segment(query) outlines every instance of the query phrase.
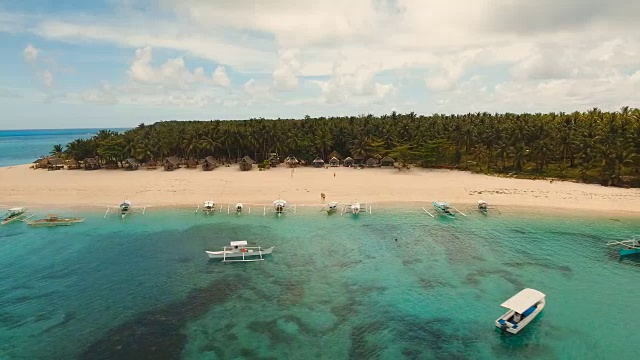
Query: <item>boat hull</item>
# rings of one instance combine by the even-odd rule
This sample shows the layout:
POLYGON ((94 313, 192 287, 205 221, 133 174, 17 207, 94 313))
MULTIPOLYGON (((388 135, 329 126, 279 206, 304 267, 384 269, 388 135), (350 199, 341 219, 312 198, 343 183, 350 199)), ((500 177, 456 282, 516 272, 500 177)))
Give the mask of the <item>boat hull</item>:
POLYGON ((636 254, 640 254, 640 248, 636 249, 621 249, 619 250, 620 256, 623 256, 636 254))
POLYGON ((27 225, 34 227, 46 227, 65 226, 69 226, 76 223, 81 223, 85 220, 81 218, 73 218, 69 219, 59 219, 55 221, 51 221, 46 219, 42 220, 26 221, 27 225))
POLYGON ((240 259, 263 256, 266 255, 271 254, 274 248, 273 246, 269 248, 261 249, 262 250, 252 249, 248 249, 244 252, 237 250, 215 251, 205 251, 210 259, 240 259))
POLYGON ((546 305, 546 301, 543 301, 536 305, 536 309, 516 323, 510 321, 515 313, 512 309, 506 313, 495 321, 495 326, 500 330, 508 333, 515 334, 519 333, 523 329, 537 317, 542 311, 546 305))

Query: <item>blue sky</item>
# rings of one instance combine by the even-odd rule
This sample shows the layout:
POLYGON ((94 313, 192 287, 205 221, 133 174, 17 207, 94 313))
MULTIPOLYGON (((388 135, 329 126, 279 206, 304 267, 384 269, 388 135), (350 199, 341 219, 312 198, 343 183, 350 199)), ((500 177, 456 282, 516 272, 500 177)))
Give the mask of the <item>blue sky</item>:
POLYGON ((640 89, 640 34, 638 22, 640 7, 629 1, 610 0, 605 7, 599 0, 565 0, 560 8, 553 0, 525 1, 479 0, 471 3, 463 0, 400 0, 252 1, 179 0, 19 1, 0 0, 0 129, 95 127, 125 127, 171 119, 231 119, 347 115, 401 112, 432 113, 574 111, 598 107, 611 111, 625 105, 638 106, 637 94, 640 89))

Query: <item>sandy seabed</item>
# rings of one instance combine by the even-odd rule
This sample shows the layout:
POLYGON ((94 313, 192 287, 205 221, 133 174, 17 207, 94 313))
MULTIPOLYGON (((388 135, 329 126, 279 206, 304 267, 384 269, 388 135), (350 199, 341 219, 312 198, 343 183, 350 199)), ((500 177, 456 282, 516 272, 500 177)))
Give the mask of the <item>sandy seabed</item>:
POLYGON ((13 206, 63 207, 70 206, 102 206, 117 205, 126 197, 136 205, 157 206, 196 206, 207 200, 212 200, 219 204, 234 204, 238 202, 269 205, 276 199, 281 198, 299 206, 322 206, 321 193, 325 194, 326 202, 335 201, 342 203, 358 202, 386 206, 403 203, 414 203, 417 208, 427 205, 432 201, 446 201, 462 209, 474 206, 480 198, 500 207, 525 208, 541 212, 596 213, 640 215, 640 189, 627 189, 560 181, 514 179, 490 176, 460 171, 425 169, 412 169, 408 172, 394 169, 314 168, 292 168, 280 167, 258 172, 257 168, 247 172, 240 171, 237 166, 223 167, 207 172, 197 169, 180 169, 172 171, 140 169, 136 171, 112 170, 65 170, 51 171, 30 169, 29 165, 0 167, 0 205, 13 206))

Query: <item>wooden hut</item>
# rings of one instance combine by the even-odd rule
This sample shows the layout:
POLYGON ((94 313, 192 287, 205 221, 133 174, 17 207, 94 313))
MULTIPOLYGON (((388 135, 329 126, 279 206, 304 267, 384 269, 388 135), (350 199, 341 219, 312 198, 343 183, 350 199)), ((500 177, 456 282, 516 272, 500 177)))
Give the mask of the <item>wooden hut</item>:
POLYGON ((380 166, 385 167, 393 167, 395 163, 395 160, 389 156, 386 156, 380 160, 380 166))
POLYGON ((119 169, 119 166, 117 161, 113 160, 107 160, 105 164, 105 168, 111 170, 119 169))
POLYGON ((197 168, 198 166, 198 161, 195 159, 191 158, 187 160, 186 159, 185 164, 186 168, 197 168))
POLYGON ((243 171, 247 171, 251 170, 253 165, 256 162, 248 156, 244 156, 239 163, 240 170, 243 171))
POLYGON ((133 171, 138 169, 140 164, 137 159, 133 158, 128 158, 123 162, 125 170, 133 171))
POLYGON ((332 167, 336 167, 340 166, 340 160, 338 158, 334 157, 332 157, 329 162, 329 165, 332 167))
POLYGON ((99 162, 96 158, 87 158, 83 160, 84 169, 87 170, 94 170, 102 168, 99 162))
POLYGON ((267 159, 270 167, 277 167, 280 163, 278 155, 274 153, 271 153, 269 158, 267 159))
POLYGON ((63 169, 64 167, 64 160, 59 158, 52 157, 47 159, 46 164, 48 170, 56 170, 63 169))
POLYGON ((324 167, 325 161, 319 158, 319 157, 312 161, 313 168, 314 167, 319 168, 324 167))
POLYGON ((340 161, 344 160, 340 153, 334 150, 335 151, 333 151, 327 155, 327 158, 331 158, 330 159, 334 157, 340 161))
POLYGON ((68 170, 72 170, 79 169, 81 168, 80 163, 74 159, 69 159, 64 162, 68 170))
POLYGON ((152 160, 150 160, 146 162, 145 166, 147 170, 153 170, 157 169, 157 165, 156 161, 152 160))
POLYGON ((377 166, 378 162, 377 160, 373 158, 369 158, 366 162, 366 166, 371 168, 377 166))
POLYGON ((291 155, 285 159, 285 164, 290 167, 293 168, 294 168, 300 163, 298 159, 295 157, 291 155))
POLYGON ((350 157, 347 157, 343 162, 343 166, 348 167, 352 167, 354 164, 354 159, 350 157))
POLYGON ((353 156, 354 164, 354 165, 359 166, 360 166, 364 165, 365 161, 365 159, 364 155, 360 154, 358 154, 353 156))
POLYGON ((216 168, 217 167, 217 163, 215 158, 212 156, 208 156, 203 160, 202 165, 202 170, 205 171, 210 171, 216 168))
POLYGON ((180 161, 181 160, 176 157, 169 157, 164 161, 163 166, 165 171, 172 171, 176 169, 180 168, 180 161))

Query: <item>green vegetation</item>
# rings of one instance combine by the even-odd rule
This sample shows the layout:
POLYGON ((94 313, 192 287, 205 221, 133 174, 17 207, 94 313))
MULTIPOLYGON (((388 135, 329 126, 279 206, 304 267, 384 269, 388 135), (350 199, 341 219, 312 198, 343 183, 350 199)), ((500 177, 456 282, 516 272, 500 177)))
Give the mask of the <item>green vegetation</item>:
MULTIPOLYGON (((254 119, 243 121, 171 121, 139 126, 121 134, 106 130, 101 131, 92 139, 79 139, 69 143, 64 151, 66 157, 81 160, 87 157, 97 157, 106 162, 120 162, 133 156, 143 162, 152 159, 159 161, 169 156, 188 158, 203 158, 210 155, 225 161, 233 162, 247 154, 260 163, 265 160, 272 151, 285 156, 291 154, 308 163, 318 156, 327 161, 326 155, 334 151, 346 157, 362 158, 392 156, 401 164, 413 164, 418 166, 454 168, 494 174, 534 178, 551 178, 570 179, 616 186, 640 186, 640 110, 625 107, 615 112, 603 112, 596 108, 587 112, 535 114, 500 114, 478 113, 462 115, 448 115, 418 116, 414 113, 372 116, 317 118, 306 117, 302 120, 276 120, 254 119)), ((59 153, 57 147, 51 153, 59 153)))

